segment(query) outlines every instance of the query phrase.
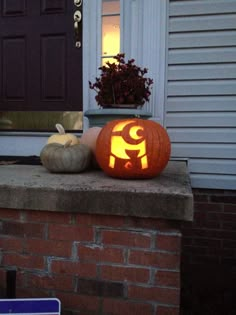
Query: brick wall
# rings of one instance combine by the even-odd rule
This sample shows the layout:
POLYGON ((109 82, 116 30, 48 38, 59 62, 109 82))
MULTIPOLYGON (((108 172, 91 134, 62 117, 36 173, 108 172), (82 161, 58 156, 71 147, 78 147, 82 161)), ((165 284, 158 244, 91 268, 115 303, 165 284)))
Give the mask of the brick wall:
POLYGON ((153 219, 140 219, 131 217, 60 213, 55 212, 0 209, 1 222, 0 227, 0 283, 2 295, 5 291, 6 269, 17 269, 17 282, 16 297, 58 297, 62 303, 62 314, 99 315, 175 315, 179 314, 180 278, 180 245, 181 240, 180 227, 178 222, 153 219))
POLYGON ((194 221, 182 225, 183 240, 182 255, 182 292, 182 298, 181 303, 184 315, 212 315, 229 315, 236 314, 236 191, 210 190, 205 190, 193 189, 195 204, 194 221))

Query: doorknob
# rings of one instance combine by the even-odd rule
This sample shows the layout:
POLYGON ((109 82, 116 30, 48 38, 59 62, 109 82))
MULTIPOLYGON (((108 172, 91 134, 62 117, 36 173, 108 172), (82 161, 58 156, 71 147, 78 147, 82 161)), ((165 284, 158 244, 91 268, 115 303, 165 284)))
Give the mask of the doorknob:
POLYGON ((80 33, 79 30, 79 23, 81 22, 82 18, 82 13, 78 10, 77 9, 74 13, 74 17, 73 15, 74 20, 74 24, 75 38, 76 41, 75 46, 76 48, 80 48, 81 46, 81 42, 79 34, 80 33))
POLYGON ((76 48, 80 48, 81 46, 81 41, 79 39, 79 23, 75 21, 74 23, 74 27, 76 40, 75 46, 76 48))
POLYGON ((74 13, 74 21, 76 22, 80 22, 82 18, 82 15, 80 11, 78 10, 77 9, 74 13))
POLYGON ((82 0, 74 0, 74 5, 78 7, 80 7, 82 4, 82 0))

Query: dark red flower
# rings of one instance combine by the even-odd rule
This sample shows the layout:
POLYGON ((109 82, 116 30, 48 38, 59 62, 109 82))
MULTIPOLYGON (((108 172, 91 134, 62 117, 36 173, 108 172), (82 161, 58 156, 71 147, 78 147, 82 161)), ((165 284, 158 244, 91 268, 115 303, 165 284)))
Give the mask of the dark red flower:
POLYGON ((153 83, 153 80, 144 76, 148 72, 147 67, 143 69, 135 65, 135 60, 131 59, 125 62, 125 53, 120 53, 113 58, 117 61, 113 63, 107 62, 105 66, 101 66, 99 69, 101 73, 100 77, 95 77, 95 83, 91 83, 89 80, 89 88, 95 90, 97 94, 95 98, 98 104, 103 107, 110 107, 115 104, 135 104, 136 106, 143 105, 147 101, 148 103, 151 92, 150 90, 153 83))

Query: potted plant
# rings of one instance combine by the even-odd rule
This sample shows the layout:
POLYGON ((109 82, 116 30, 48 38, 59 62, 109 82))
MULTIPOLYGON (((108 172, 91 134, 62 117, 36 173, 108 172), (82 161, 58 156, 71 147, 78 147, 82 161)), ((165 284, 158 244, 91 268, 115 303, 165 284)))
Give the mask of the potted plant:
POLYGON ((96 92, 95 100, 102 111, 100 110, 89 110, 85 112, 85 116, 89 118, 90 126, 103 126, 107 121, 118 118, 137 117, 147 118, 151 117, 151 113, 145 112, 141 109, 145 103, 149 101, 153 80, 145 76, 148 72, 147 68, 142 68, 136 65, 134 59, 130 59, 126 63, 125 58, 125 54, 118 54, 113 58, 117 61, 113 63, 108 62, 99 68, 101 72, 100 76, 95 78, 95 82, 93 83, 89 80, 89 87, 96 92))

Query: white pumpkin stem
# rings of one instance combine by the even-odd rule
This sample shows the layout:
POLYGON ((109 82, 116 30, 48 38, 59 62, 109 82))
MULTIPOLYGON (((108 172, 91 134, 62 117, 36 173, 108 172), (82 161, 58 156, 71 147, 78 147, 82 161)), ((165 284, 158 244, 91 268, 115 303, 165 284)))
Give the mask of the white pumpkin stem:
POLYGON ((55 126, 60 135, 64 135, 65 134, 65 130, 63 126, 61 124, 57 123, 55 126))
POLYGON ((70 146, 72 142, 72 140, 70 139, 66 141, 64 145, 64 148, 66 148, 70 146))

